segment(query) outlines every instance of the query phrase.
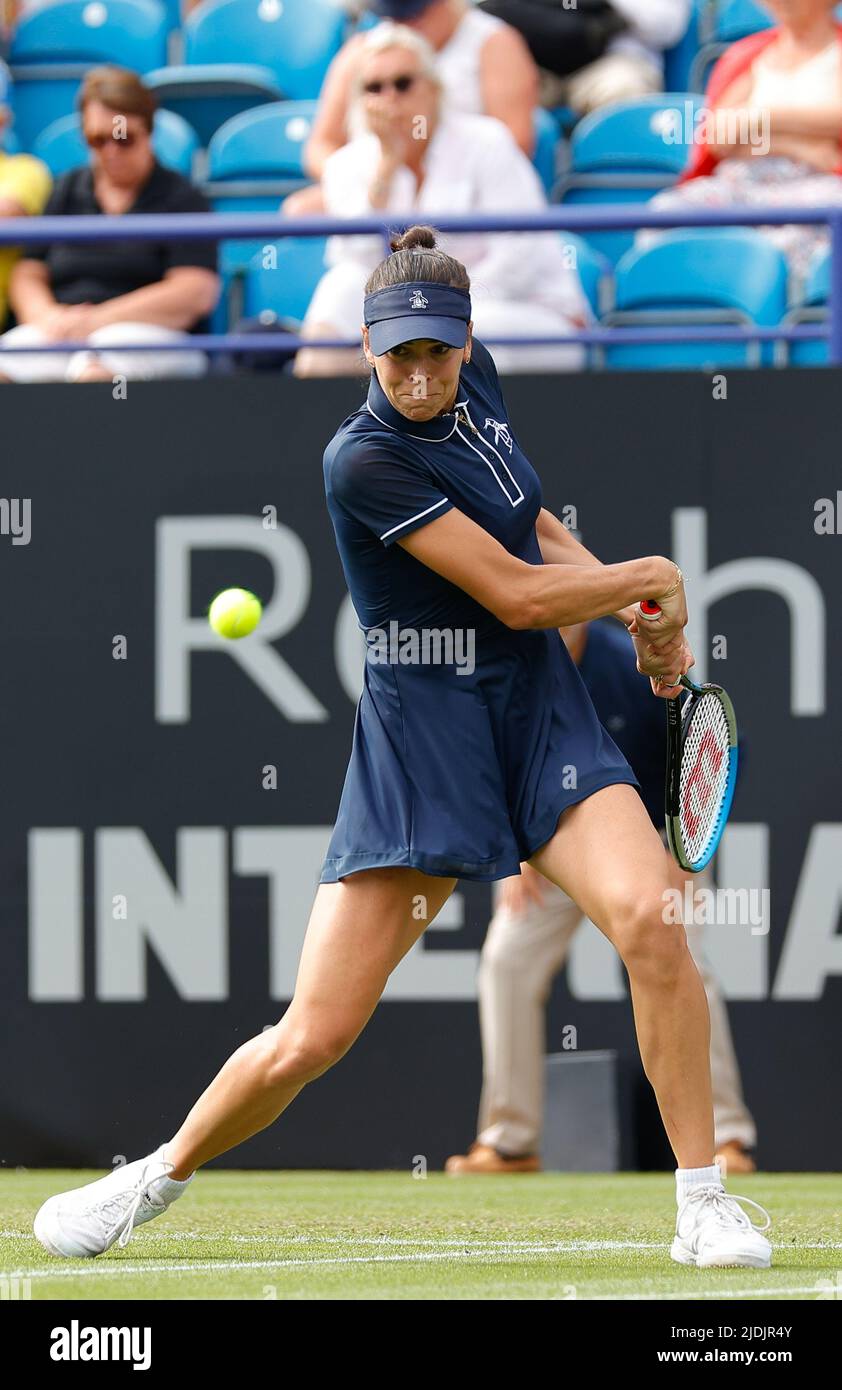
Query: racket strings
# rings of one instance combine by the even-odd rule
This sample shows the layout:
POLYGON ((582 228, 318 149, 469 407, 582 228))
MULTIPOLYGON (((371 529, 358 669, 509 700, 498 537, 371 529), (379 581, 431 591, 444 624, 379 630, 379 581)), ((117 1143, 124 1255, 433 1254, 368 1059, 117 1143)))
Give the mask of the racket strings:
POLYGON ((690 863, 701 859, 716 829, 728 787, 730 768, 730 730, 723 705, 714 694, 702 696, 693 706, 687 717, 682 751, 679 798, 681 834, 690 863))

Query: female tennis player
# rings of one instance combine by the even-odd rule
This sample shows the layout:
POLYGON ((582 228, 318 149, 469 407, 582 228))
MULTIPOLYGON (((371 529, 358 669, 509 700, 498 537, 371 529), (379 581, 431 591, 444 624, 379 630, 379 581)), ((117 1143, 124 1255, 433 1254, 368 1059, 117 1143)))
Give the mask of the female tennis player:
POLYGON ((369 645, 347 779, 301 955, 294 997, 280 1022, 235 1050, 168 1143, 95 1182, 49 1199, 35 1216, 35 1234, 53 1255, 97 1256, 182 1195, 198 1168, 274 1122, 300 1091, 345 1055, 373 1013, 391 972, 443 906, 459 878, 488 881, 516 874, 525 860, 569 894, 612 942, 628 971, 640 1052, 677 1162, 678 1217, 671 1255, 683 1264, 769 1266, 772 1247, 733 1197, 725 1193, 714 1154, 707 1003, 682 927, 663 920, 669 879, 660 838, 645 811, 632 770, 601 725, 557 628, 616 612, 628 625, 640 668, 666 698, 678 695, 677 675, 691 667, 683 579, 674 563, 658 555, 602 566, 541 504, 540 482, 513 435, 492 357, 472 336, 470 286, 463 264, 436 248, 433 229, 415 226, 398 238, 365 287, 363 344, 372 372, 367 401, 341 424, 323 455, 327 501, 352 600, 369 645), (663 616, 638 636, 633 606, 645 597, 659 600, 663 616))

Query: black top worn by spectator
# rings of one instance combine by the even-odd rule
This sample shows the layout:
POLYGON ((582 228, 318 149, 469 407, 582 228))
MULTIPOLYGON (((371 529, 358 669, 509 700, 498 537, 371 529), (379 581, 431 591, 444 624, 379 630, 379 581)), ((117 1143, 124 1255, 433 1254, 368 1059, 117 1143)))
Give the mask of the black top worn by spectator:
POLYGON ((519 31, 525 40, 537 65, 561 77, 566 77, 602 57, 611 39, 627 27, 625 19, 614 10, 608 0, 578 0, 568 9, 561 0, 479 0, 479 8, 507 22, 519 31))
MULTIPOLYGON (((50 288, 56 300, 62 304, 101 303, 161 281, 168 270, 183 265, 217 271, 216 243, 209 241, 162 242, 98 240, 90 242, 62 242, 25 246, 23 257, 43 261, 47 266, 50 288)), ((157 163, 126 217, 138 213, 194 213, 211 211, 207 198, 182 175, 157 163)), ((57 179, 43 215, 103 215, 103 211, 95 197, 92 168, 82 165, 57 179)), ((193 333, 210 331, 207 317, 193 325, 193 333)))

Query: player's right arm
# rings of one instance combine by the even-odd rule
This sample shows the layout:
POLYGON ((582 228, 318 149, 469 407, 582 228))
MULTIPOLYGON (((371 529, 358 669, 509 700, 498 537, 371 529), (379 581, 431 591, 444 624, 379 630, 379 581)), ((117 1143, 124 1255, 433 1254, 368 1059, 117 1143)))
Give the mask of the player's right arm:
POLYGON ((648 597, 662 602, 663 617, 648 627, 644 640, 638 639, 638 667, 649 676, 673 675, 688 668, 682 630, 688 619, 682 583, 670 597, 664 597, 676 580, 676 565, 662 556, 651 556, 614 565, 530 564, 518 558, 452 503, 426 460, 391 439, 337 436, 324 455, 328 504, 352 517, 385 546, 399 544, 414 558, 467 593, 512 629, 543 629, 564 626, 610 614, 648 597))
MULTIPOLYGON (((675 585, 676 564, 662 556, 651 556, 614 565, 530 564, 518 559, 463 513, 454 509, 398 541, 415 557, 468 593, 512 629, 561 627, 611 614, 649 597, 661 601, 665 616, 654 629, 631 624, 639 672, 652 678, 665 677, 670 681, 693 666, 693 656, 684 636, 687 614, 683 583, 666 599, 664 594, 675 585)), ((671 699, 681 688, 653 680, 653 693, 671 699)))
MULTIPOLYGON (((656 555, 610 565, 530 564, 512 555, 491 535, 455 507, 397 541, 409 553, 475 599, 512 629, 537 629, 566 626, 604 616, 648 598, 660 599, 675 581, 676 568, 672 560, 656 555)), ((675 658, 684 646, 681 632, 688 619, 682 586, 663 604, 673 636, 667 643, 665 630, 657 650, 657 669, 647 669, 647 674, 675 673, 675 658)))

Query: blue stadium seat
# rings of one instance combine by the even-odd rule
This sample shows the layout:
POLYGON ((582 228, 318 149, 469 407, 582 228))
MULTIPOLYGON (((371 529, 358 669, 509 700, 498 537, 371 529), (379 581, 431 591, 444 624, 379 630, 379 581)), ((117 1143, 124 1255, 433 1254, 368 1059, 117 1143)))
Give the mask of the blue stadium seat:
POLYGON ((346 17, 341 9, 323 0, 205 0, 189 16, 184 26, 185 62, 190 66, 206 64, 257 63, 272 70, 283 95, 290 99, 317 98, 329 63, 342 44, 346 29, 346 17))
POLYGON ((709 0, 703 5, 699 18, 699 50, 690 68, 689 85, 693 90, 703 91, 714 64, 728 46, 747 36, 772 26, 774 22, 769 13, 753 0, 709 0))
MULTIPOLYGON (((673 184, 689 160, 695 113, 702 103, 698 94, 687 92, 665 93, 607 106, 585 117, 575 129, 569 146, 569 168, 561 177, 553 192, 553 198, 567 206, 647 202, 657 192, 673 184)), ((634 232, 609 231, 588 233, 589 242, 615 263, 632 244, 634 232)))
POLYGON ((279 100, 283 94, 270 68, 256 64, 225 63, 198 67, 172 65, 151 71, 145 79, 161 106, 181 116, 196 131, 203 147, 208 145, 214 134, 224 123, 242 113, 264 104, 279 100))
POLYGON ((279 318, 290 318, 301 324, 317 284, 324 272, 324 257, 327 238, 320 237, 287 237, 264 248, 252 258, 246 277, 243 309, 246 317, 256 317, 273 313, 279 318), (267 252, 274 252, 274 262, 267 267, 267 252))
MULTIPOLYGON (((629 251, 617 266, 615 308, 602 316, 605 325, 654 326, 713 324, 776 326, 787 307, 787 267, 784 255, 761 233, 747 229, 715 228, 701 232, 679 231, 665 233, 661 241, 647 249, 629 251)), ((638 369, 751 365, 772 361, 772 352, 755 343, 706 342, 618 345, 604 349, 608 366, 638 369)))
MULTIPOLYGON (((54 177, 88 162, 89 153, 82 134, 80 115, 76 113, 60 118, 42 131, 34 143, 32 152, 46 163, 54 177)), ((196 134, 182 118, 162 109, 155 114, 152 144, 157 158, 161 163, 189 177, 192 169, 193 158, 200 145, 196 134)))
POLYGON ((664 53, 664 83, 667 91, 680 91, 691 88, 690 76, 693 62, 701 44, 700 29, 700 18, 709 0, 692 0, 689 22, 684 34, 677 44, 664 53))
MULTIPOLYGON (((250 191, 256 196, 265 195, 265 185, 270 184, 276 199, 309 181, 302 164, 303 147, 309 136, 317 105, 315 100, 302 101, 284 101, 263 105, 234 117, 216 132, 208 148, 207 178, 212 185, 233 181, 237 184, 248 182, 250 191)), ((221 196, 226 191, 224 186, 217 190, 221 196)))
MULTIPOLYGON (((784 324, 826 323, 830 293, 831 269, 831 253, 827 252, 816 261, 810 273, 800 302, 785 315, 783 320, 784 324)), ((778 362, 796 365, 826 365, 828 361, 828 345, 826 340, 805 340, 779 344, 778 362)))
POLYGON ((602 309, 603 287, 609 282, 613 272, 613 267, 606 257, 593 249, 584 238, 570 232, 564 231, 559 234, 564 245, 573 247, 575 255, 575 266, 584 292, 595 315, 599 316, 602 309))
MULTIPOLYGON (((770 28, 775 22, 766 9, 754 0, 700 0, 698 26, 699 45, 697 53, 690 66, 686 84, 694 90, 703 91, 713 64, 730 45, 751 34, 770 28)), ((842 20, 842 3, 835 7, 836 20, 842 20)))
POLYGON ((549 198, 557 180, 557 164, 561 134, 559 125, 555 117, 546 108, 536 107, 532 117, 535 136, 535 144, 532 162, 542 181, 546 193, 549 198))
POLYGON ((167 15, 161 0, 48 0, 23 16, 13 33, 9 59, 14 81, 13 104, 16 133, 23 147, 30 150, 37 135, 55 119, 72 113, 79 84, 89 67, 110 61, 144 74, 166 61, 167 15))
MULTIPOLYGON (((216 212, 276 212, 286 195, 310 182, 302 167, 302 151, 309 134, 317 102, 274 102, 240 114, 228 121, 216 132, 208 147, 207 181, 203 188, 216 212)), ((220 248, 220 261, 229 272, 244 271, 264 241, 225 241, 220 248)))

